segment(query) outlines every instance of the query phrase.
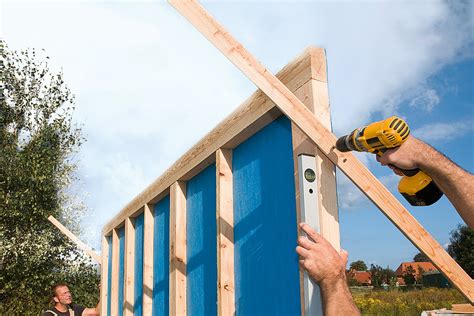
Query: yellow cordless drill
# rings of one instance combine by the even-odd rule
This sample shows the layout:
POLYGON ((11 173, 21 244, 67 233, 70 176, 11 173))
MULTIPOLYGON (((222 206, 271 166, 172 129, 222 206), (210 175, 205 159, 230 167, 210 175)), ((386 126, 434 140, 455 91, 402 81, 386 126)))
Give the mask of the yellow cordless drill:
MULTIPOLYGON (((388 149, 398 147, 405 142, 410 132, 408 125, 401 119, 394 116, 381 121, 372 123, 367 126, 355 129, 352 133, 339 138, 336 143, 336 148, 340 151, 344 152, 351 151, 368 152, 376 154, 380 156, 388 149)), ((399 183, 398 190, 406 199, 411 205, 420 206, 431 205, 440 199, 443 194, 431 177, 419 169, 402 170, 404 175, 399 183)))

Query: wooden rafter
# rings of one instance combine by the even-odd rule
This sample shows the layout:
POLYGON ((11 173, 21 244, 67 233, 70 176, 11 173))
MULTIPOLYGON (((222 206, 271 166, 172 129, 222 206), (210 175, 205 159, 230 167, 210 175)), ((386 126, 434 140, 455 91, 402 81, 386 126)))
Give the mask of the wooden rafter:
POLYGON ((88 246, 83 242, 76 236, 63 225, 54 217, 51 214, 48 218, 49 221, 54 225, 65 235, 82 250, 98 263, 100 266, 101 262, 101 256, 92 250, 92 248, 88 246))
POLYGON ((261 64, 212 17, 208 13, 197 1, 168 0, 171 4, 235 65, 275 103, 279 109, 299 127, 340 170, 348 176, 351 180, 398 228, 417 248, 428 256, 433 263, 460 291, 470 302, 474 304, 474 281, 447 253, 442 247, 364 165, 352 153, 342 153, 335 150, 336 136, 326 129, 289 89, 268 70, 261 64))

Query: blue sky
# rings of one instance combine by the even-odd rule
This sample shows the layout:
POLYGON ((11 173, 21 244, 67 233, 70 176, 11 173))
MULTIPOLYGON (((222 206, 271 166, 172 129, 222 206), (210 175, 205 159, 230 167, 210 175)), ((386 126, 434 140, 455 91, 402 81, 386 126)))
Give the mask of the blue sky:
MULTIPOLYGON (((78 154, 80 183, 73 189, 91 211, 83 225, 83 239, 96 248, 100 248, 100 232, 103 225, 182 154, 238 106, 255 90, 255 86, 247 79, 170 6, 161 1, 39 1, 5 0, 1 8, 1 33, 12 49, 44 48, 57 69, 63 69, 67 81, 77 97, 75 119, 82 126, 87 142, 78 154)), ((332 122, 335 133, 340 136, 365 123, 392 115, 399 115, 407 120, 415 136, 424 139, 470 171, 474 168, 473 119, 474 60, 472 2, 450 4, 441 1, 385 2, 368 1, 298 2, 223 2, 204 2, 205 7, 252 53, 274 73, 303 51, 309 45, 324 47, 327 51, 332 122)), ((409 261, 418 250, 343 176, 338 177, 342 246, 350 252, 350 261, 361 260, 394 268, 402 261, 409 261)), ((420 208, 406 207, 443 246, 448 242, 449 232, 462 221, 448 201, 444 198, 433 206, 420 208)), ((396 190, 398 178, 377 164, 372 156, 359 154, 359 158, 402 200, 396 190)))

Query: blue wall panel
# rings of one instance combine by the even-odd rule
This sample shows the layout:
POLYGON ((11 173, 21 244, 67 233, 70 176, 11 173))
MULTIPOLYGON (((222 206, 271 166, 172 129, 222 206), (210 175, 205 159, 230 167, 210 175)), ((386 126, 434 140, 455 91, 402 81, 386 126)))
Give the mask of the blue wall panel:
POLYGON ((153 270, 154 285, 153 290, 153 298, 152 315, 169 315, 169 235, 170 197, 168 195, 155 205, 154 216, 154 234, 153 247, 154 251, 153 270))
POLYGON ((188 315, 217 315, 217 267, 216 224, 216 174, 215 165, 211 165, 196 176, 187 182, 187 188, 186 192, 187 202, 187 305, 188 315))
POLYGON ((138 316, 142 315, 143 289, 143 266, 144 232, 144 215, 143 213, 136 217, 135 222, 135 244, 134 281, 134 315, 138 316))
POLYGON ((109 247, 108 252, 108 270, 107 281, 107 294, 108 292, 107 299, 107 316, 111 316, 111 293, 112 273, 112 238, 113 237, 110 236, 106 237, 108 246, 109 247))
POLYGON ((291 123, 286 117, 282 117, 267 126, 258 133, 233 150, 234 200, 234 218, 236 303, 237 315, 300 315, 300 295, 298 261, 295 251, 297 235, 297 227, 292 149, 291 123))
POLYGON ((118 230, 119 244, 119 276, 118 283, 119 281, 118 294, 118 307, 119 315, 122 315, 123 310, 124 296, 124 264, 125 242, 125 230, 126 229, 122 228, 118 230))

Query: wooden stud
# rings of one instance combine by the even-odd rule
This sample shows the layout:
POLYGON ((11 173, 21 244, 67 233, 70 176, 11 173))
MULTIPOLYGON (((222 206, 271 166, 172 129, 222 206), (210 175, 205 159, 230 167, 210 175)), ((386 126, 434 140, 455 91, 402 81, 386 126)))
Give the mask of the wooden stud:
MULTIPOLYGON (((316 144, 312 141, 293 123, 292 124, 294 159, 302 153, 316 156, 316 177, 318 184, 318 207, 320 214, 320 225, 321 235, 329 241, 338 252, 340 248, 339 217, 338 213, 335 168, 334 164, 317 148, 316 144)), ((326 61, 324 49, 319 48, 315 48, 310 51, 312 63, 311 67, 315 72, 314 77, 322 79, 320 80, 311 79, 294 93, 302 102, 327 129, 331 131, 331 123, 327 82, 321 80, 327 78, 326 71, 326 61)), ((297 197, 299 197, 297 176, 296 159, 295 162, 295 182, 297 190, 297 197)))
POLYGON ((217 230, 218 272, 218 314, 222 316, 235 314, 235 295, 234 272, 234 239, 233 230, 234 224, 233 215, 233 187, 232 164, 232 151, 228 149, 219 149, 216 153, 216 204, 217 230))
POLYGON ((134 284, 135 262, 135 229, 133 221, 135 221, 131 218, 127 218, 125 222, 125 255, 124 259, 125 263, 125 268, 124 272, 125 276, 124 293, 125 300, 124 305, 123 311, 125 316, 133 315, 134 311, 134 284))
POLYGON ((186 183, 178 181, 173 183, 170 189, 170 292, 170 298, 169 307, 170 315, 186 315, 187 306, 186 297, 186 262, 187 258, 186 247, 186 183))
POLYGON ((107 307, 108 295, 111 295, 108 292, 108 279, 109 275, 108 274, 109 248, 110 247, 106 236, 102 236, 102 254, 101 271, 101 275, 100 298, 100 315, 107 315, 107 307))
POLYGON ((460 291, 470 302, 474 304, 474 281, 447 253, 444 249, 416 220, 403 206, 357 158, 351 153, 341 153, 335 149, 336 136, 326 129, 289 89, 259 62, 214 19, 204 9, 197 1, 189 1, 167 0, 190 22, 276 104, 280 110, 298 126, 320 149, 330 160, 340 168, 351 180, 398 228, 421 252, 425 253, 432 262, 460 291))
MULTIPOLYGON (((145 203, 155 203, 168 193, 169 188, 176 180, 187 180, 214 162, 215 152, 220 148, 234 148, 281 115, 281 113, 274 104, 262 91, 258 90, 254 93, 238 108, 180 158, 166 171, 128 204, 110 221, 104 226, 103 235, 110 234, 111 230, 118 226, 122 225, 127 217, 132 217, 136 215, 145 203)), ((308 48, 299 56, 292 61, 277 74, 278 78, 291 89, 295 90, 305 83, 317 73, 311 66, 311 52, 312 48, 308 48)))
POLYGON ((99 255, 88 246, 84 243, 76 236, 64 226, 55 218, 51 215, 47 219, 54 225, 65 235, 74 243, 87 254, 95 261, 99 264, 101 264, 101 256, 99 255))
POLYGON ((110 315, 118 315, 118 308, 119 274, 119 246, 120 248, 119 242, 118 229, 114 229, 112 232, 112 268, 111 279, 112 277, 111 286, 111 293, 108 294, 111 295, 111 305, 110 310, 111 308, 110 315))
POLYGON ((154 237, 154 224, 153 205, 145 204, 144 211, 144 244, 143 265, 144 263, 143 272, 143 307, 142 311, 144 316, 152 315, 153 297, 153 253, 154 247, 153 243, 154 237))

